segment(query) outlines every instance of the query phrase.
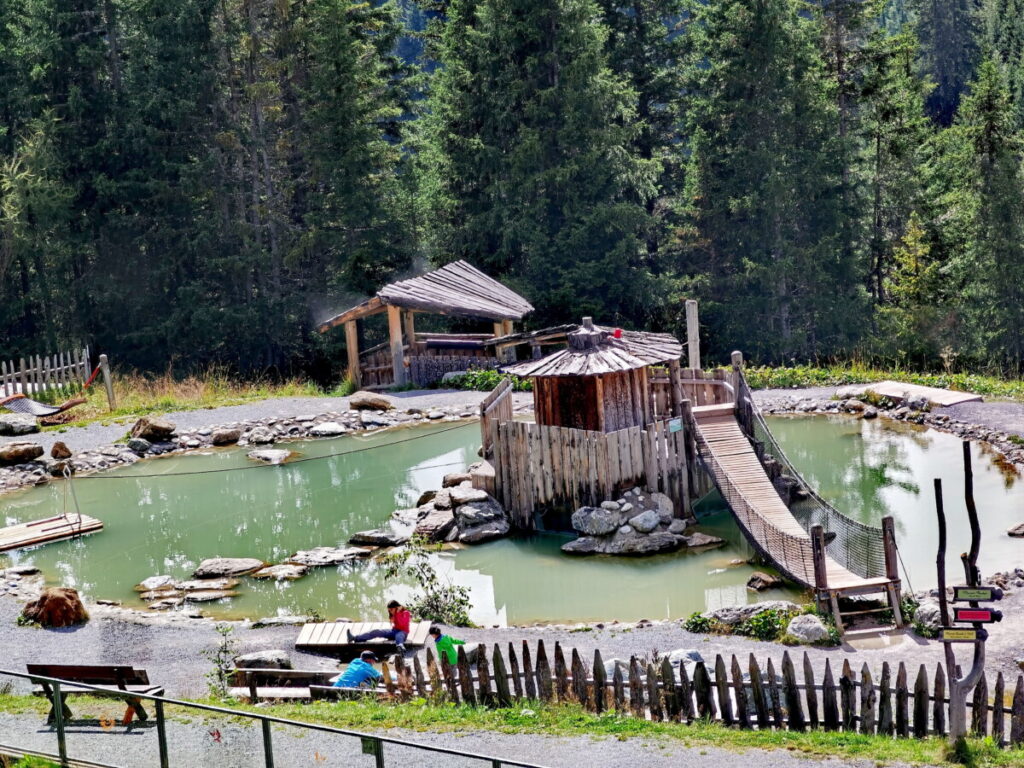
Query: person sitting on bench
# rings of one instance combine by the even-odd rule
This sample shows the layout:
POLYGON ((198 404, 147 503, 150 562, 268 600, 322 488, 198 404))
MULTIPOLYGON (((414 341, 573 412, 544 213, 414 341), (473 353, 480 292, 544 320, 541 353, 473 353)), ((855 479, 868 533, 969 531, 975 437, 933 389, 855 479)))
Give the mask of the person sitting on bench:
POLYGON ((352 661, 348 666, 345 671, 331 680, 333 687, 346 688, 373 687, 373 682, 382 677, 382 673, 373 667, 373 663, 379 660, 372 651, 367 650, 362 652, 359 659, 352 661))
POLYGON ((411 615, 398 601, 393 600, 388 603, 387 608, 391 625, 391 629, 374 630, 353 636, 350 630, 346 629, 348 643, 363 643, 369 640, 380 638, 391 640, 395 643, 398 652, 404 654, 406 649, 404 644, 410 629, 411 615))
MULTIPOLYGON (((449 635, 443 634, 441 628, 435 625, 430 627, 429 634, 434 642, 439 656, 443 656, 451 666, 455 666, 458 662, 458 655, 455 645, 465 645, 466 641, 454 638, 449 635)), ((477 658, 478 648, 474 647, 466 652, 467 660, 469 664, 476 664, 477 658)))

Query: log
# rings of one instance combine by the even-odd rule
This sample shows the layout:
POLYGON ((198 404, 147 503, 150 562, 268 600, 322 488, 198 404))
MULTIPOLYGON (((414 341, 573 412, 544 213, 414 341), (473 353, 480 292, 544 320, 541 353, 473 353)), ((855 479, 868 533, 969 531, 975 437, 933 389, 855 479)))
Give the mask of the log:
POLYGON ((819 727, 818 703, 818 697, 815 685, 814 670, 808 654, 805 650, 803 657, 803 671, 808 719, 811 728, 815 729, 819 727))
POLYGON ((465 704, 472 706, 477 706, 477 699, 474 687, 468 658, 465 652, 465 646, 459 646, 457 666, 462 699, 465 704))
POLYGON ((594 711, 600 714, 607 710, 607 674, 599 648, 594 654, 593 671, 594 711))
POLYGON ((613 672, 613 694, 615 711, 619 715, 624 715, 626 710, 623 673, 621 664, 616 663, 613 672))
POLYGON ((509 680, 505 662, 498 644, 494 644, 492 659, 494 668, 494 677, 496 692, 497 707, 507 708, 512 706, 512 698, 509 686, 509 680))
POLYGON ((522 640, 523 660, 524 694, 528 700, 538 700, 538 689, 536 684, 537 676, 534 668, 532 664, 528 641, 522 640))
POLYGON ((829 660, 826 658, 826 663, 822 687, 823 709, 823 719, 825 731, 835 731, 839 729, 840 722, 838 701, 836 688, 829 660))
POLYGON ((724 659, 720 654, 716 654, 715 667, 715 686, 717 691, 719 707, 721 714, 721 719, 725 725, 732 725, 734 721, 732 703, 730 692, 730 687, 724 659))
POLYGON ((715 720, 716 714, 711 681, 704 662, 702 661, 696 663, 693 684, 697 706, 697 713, 700 718, 711 720, 715 720))
POLYGON ((523 682, 517 656, 512 641, 508 645, 509 662, 515 700, 521 700, 524 694, 523 689, 523 682))
POLYGON ((421 663, 418 656, 414 656, 413 662, 415 685, 418 697, 427 698, 428 694, 426 683, 421 663))
POLYGON ((676 684, 675 677, 671 663, 667 656, 662 658, 660 673, 660 678, 662 686, 662 692, 664 703, 664 709, 665 719, 675 722, 679 721, 680 708, 679 695, 679 690, 676 684))
POLYGON ((741 729, 751 729, 751 723, 748 708, 748 701, 746 693, 746 687, 743 680, 742 670, 740 666, 737 657, 733 654, 731 660, 731 667, 732 685, 734 692, 736 704, 736 718, 741 729))
POLYGON ((944 700, 946 693, 946 679, 942 663, 937 663, 934 678, 934 690, 932 707, 933 733, 936 735, 944 735, 946 731, 945 703, 944 700))
POLYGON ((692 686, 689 679, 685 664, 680 663, 679 672, 679 684, 680 718, 689 724, 694 718, 694 708, 692 692, 692 686))
POLYGON ((788 651, 784 651, 782 663, 782 671, 786 708, 788 712, 788 720, 789 730, 801 732, 805 730, 806 719, 804 715, 800 692, 797 683, 795 669, 788 651))
POLYGON ((876 692, 870 671, 866 663, 864 663, 861 672, 860 707, 860 733, 871 735, 875 734, 876 720, 876 692))
POLYGON ((641 718, 645 718, 645 708, 643 687, 641 679, 641 672, 639 663, 635 656, 632 656, 630 660, 629 673, 630 701, 630 707, 633 715, 641 718))
POLYGON ((587 673, 577 649, 573 648, 571 660, 572 682, 572 694, 584 709, 591 709, 591 703, 588 688, 588 684, 587 673))
POLYGON ((563 703, 571 700, 568 668, 566 664, 564 654, 559 642, 556 640, 554 654, 554 664, 557 701, 563 703))
POLYGON ((773 722, 776 728, 780 730, 785 729, 785 718, 781 704, 781 699, 777 677, 772 660, 770 657, 767 662, 766 673, 768 680, 768 689, 769 701, 771 708, 773 722))
POLYGON ((1015 746, 1024 743, 1024 676, 1018 676, 1011 707, 1010 745, 1015 746))
POLYGON ((972 702, 972 707, 971 730, 977 736, 982 738, 988 735, 987 715, 988 705, 988 690, 986 677, 983 673, 974 687, 972 702))
POLYGON ((997 746, 1001 746, 1005 739, 1005 717, 1003 712, 1005 695, 1005 684, 1002 672, 998 672, 994 688, 993 695, 992 737, 997 746))
POLYGON ((891 685, 891 669, 888 662, 883 662, 878 697, 878 717, 877 732, 881 735, 891 736, 894 731, 891 685))
POLYGON ((843 730, 849 732, 854 730, 856 714, 856 706, 854 696, 855 685, 851 667, 848 659, 844 661, 839 683, 841 699, 841 719, 843 730))
POLYGON ((928 734, 928 718, 929 706, 928 675, 923 663, 919 668, 919 672, 916 679, 914 687, 913 728, 915 738, 925 738, 928 734))
POLYGON ((553 682, 550 668, 544 646, 543 640, 539 640, 537 647, 536 678, 537 682, 537 689, 539 700, 550 703, 554 699, 553 686, 553 682))
POLYGON ((909 727, 909 693, 907 681, 908 679, 905 664, 901 661, 897 673, 895 694, 896 704, 895 721, 896 735, 902 737, 908 737, 910 732, 909 727))
POLYGON ((758 664, 752 652, 749 657, 749 662, 748 667, 751 680, 751 693, 755 709, 757 723, 759 730, 765 730, 769 728, 770 722, 768 713, 767 698, 758 664))
POLYGON ((653 663, 648 663, 646 681, 648 704, 651 720, 656 722, 664 720, 664 710, 659 693, 658 680, 658 675, 653 663))

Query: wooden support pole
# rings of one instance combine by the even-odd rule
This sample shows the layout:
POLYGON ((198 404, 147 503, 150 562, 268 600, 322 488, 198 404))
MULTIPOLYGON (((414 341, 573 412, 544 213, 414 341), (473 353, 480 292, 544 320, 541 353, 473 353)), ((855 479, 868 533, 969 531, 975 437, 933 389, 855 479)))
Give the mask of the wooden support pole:
POLYGON ((668 365, 670 384, 671 408, 671 415, 674 417, 681 417, 683 413, 682 403, 684 399, 681 378, 681 369, 679 360, 670 360, 668 365))
POLYGON ((403 322, 406 342, 410 349, 410 354, 415 354, 415 348, 416 338, 414 314, 412 310, 406 310, 403 314, 403 322))
POLYGON ((390 344, 392 356, 394 386, 404 386, 407 382, 402 335, 402 328, 401 311, 399 307, 388 305, 387 310, 390 344))
POLYGON ((685 305, 686 325, 687 331, 688 367, 695 370, 701 368, 699 327, 698 314, 698 304, 696 300, 686 300, 685 305))
POLYGON ((100 366, 105 388, 107 398, 110 412, 116 410, 116 400, 113 388, 111 373, 108 359, 106 354, 101 354, 99 358, 100 366))
POLYGON ((351 320, 344 323, 348 365, 348 376, 353 382, 357 390, 361 385, 361 377, 359 357, 359 346, 357 321, 351 320))

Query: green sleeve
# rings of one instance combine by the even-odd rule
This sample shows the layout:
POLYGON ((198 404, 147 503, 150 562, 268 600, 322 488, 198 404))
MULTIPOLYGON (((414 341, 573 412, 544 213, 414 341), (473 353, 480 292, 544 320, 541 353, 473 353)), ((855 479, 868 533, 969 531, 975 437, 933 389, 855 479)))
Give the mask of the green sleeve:
POLYGON ((467 641, 452 638, 451 641, 454 645, 465 645, 467 641))

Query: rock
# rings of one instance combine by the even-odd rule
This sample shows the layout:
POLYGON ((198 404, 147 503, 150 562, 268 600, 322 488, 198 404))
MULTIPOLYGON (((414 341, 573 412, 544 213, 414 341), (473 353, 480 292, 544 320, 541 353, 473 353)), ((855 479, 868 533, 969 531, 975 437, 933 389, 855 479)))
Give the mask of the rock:
POLYGON ((271 669, 293 669, 292 662, 287 651, 278 649, 273 649, 248 653, 235 657, 234 662, 236 668, 271 669))
POLYGON ((649 509, 629 519, 628 523, 636 530, 641 533, 651 533, 658 527, 661 521, 658 512, 652 509, 649 509))
POLYGON ((456 519, 451 509, 441 509, 431 506, 430 511, 417 522, 414 530, 415 534, 428 540, 436 542, 443 541, 456 525, 456 519))
POLYGON ((292 456, 292 451, 281 449, 259 449, 248 452, 247 457, 253 460, 260 461, 274 465, 282 464, 292 456))
POLYGON ((449 489, 449 495, 452 506, 457 507, 466 504, 486 501, 489 497, 485 491, 474 488, 468 485, 459 485, 449 489))
POLYGON ((8 414, 0 414, 0 436, 18 436, 35 433, 41 431, 35 417, 30 415, 17 413, 10 413, 8 414))
POLYGON ((588 536, 601 536, 613 533, 618 529, 620 522, 620 515, 617 505, 614 511, 599 507, 582 507, 573 513, 571 520, 574 529, 588 536))
POLYGON ((603 544, 601 540, 592 536, 581 536, 562 545, 560 550, 566 553, 582 555, 601 553, 603 544))
POLYGON ((937 600, 928 600, 921 602, 917 609, 914 616, 914 621, 919 622, 930 629, 936 630, 941 627, 941 608, 937 600))
POLYGON ((359 417, 361 426, 368 429, 378 427, 386 427, 391 425, 391 420, 386 416, 379 412, 373 411, 361 411, 359 417))
POLYGON ((17 576, 19 577, 36 575, 40 573, 40 569, 38 567, 31 565, 22 565, 18 566, 13 566, 8 568, 2 572, 4 576, 17 576))
POLYGON ((609 681, 613 680, 616 668, 621 668, 622 672, 623 680, 628 680, 629 676, 629 664, 627 660, 616 658, 612 658, 604 662, 606 677, 609 681))
POLYGON ((25 620, 36 623, 45 628, 59 628, 77 625, 87 622, 89 617, 77 591, 71 588, 52 588, 45 588, 38 598, 25 606, 21 614, 25 620))
POLYGON ((464 482, 471 482, 472 479, 470 473, 466 472, 461 472, 459 473, 451 473, 447 474, 443 477, 442 484, 443 488, 451 488, 459 486, 464 482))
POLYGON ((278 616, 262 618, 252 623, 252 628, 255 629, 266 627, 291 626, 300 626, 313 621, 313 617, 302 615, 297 616, 278 616))
POLYGON ((164 418, 151 416, 144 416, 137 421, 130 430, 130 436, 134 438, 141 438, 153 442, 160 442, 170 439, 176 431, 176 424, 164 418))
POLYGON ((159 589, 161 590, 147 591, 140 592, 139 597, 142 600, 147 602, 177 598, 184 599, 183 593, 174 589, 159 589))
POLYGON ((460 533, 458 539, 460 542, 470 544, 479 543, 501 537, 508 534, 510 528, 510 524, 506 519, 502 519, 489 522, 464 530, 460 529, 460 533))
POLYGON ((11 442, 0 446, 0 465, 11 465, 25 463, 33 460, 43 455, 44 451, 41 445, 29 442, 11 442))
POLYGON ((398 546, 407 543, 411 537, 411 530, 400 531, 392 527, 362 531, 353 534, 347 541, 351 544, 357 544, 384 547, 398 546))
POLYGON ((269 444, 274 442, 275 438, 274 434, 266 427, 259 426, 254 428, 247 433, 246 438, 250 444, 269 444))
POLYGON ((788 612, 796 612, 800 610, 799 606, 789 601, 775 600, 744 605, 725 607, 708 612, 701 615, 724 624, 732 626, 737 625, 767 610, 774 610, 788 612))
POLYGON ((621 511, 621 507, 619 503, 615 501, 603 501, 600 505, 601 509, 612 512, 617 512, 621 511))
POLYGON ((150 441, 142 438, 132 438, 127 441, 127 447, 134 452, 141 455, 150 451, 153 445, 150 441))
POLYGON ((308 566, 291 563, 281 563, 260 569, 251 574, 251 578, 262 579, 273 579, 278 581, 287 580, 297 580, 306 574, 309 570, 308 566))
POLYGON ((629 536, 622 538, 616 537, 603 548, 606 553, 630 556, 637 556, 654 554, 678 550, 684 544, 684 537, 678 536, 665 532, 656 532, 648 535, 638 536, 629 536))
POLYGON ((677 670, 682 664, 687 666, 705 661, 702 656, 696 649, 677 649, 668 653, 668 659, 673 668, 677 670))
POLYGON ((878 412, 877 408, 873 407, 867 407, 863 412, 862 417, 867 420, 874 419, 878 417, 878 412))
POLYGON ((653 503, 659 515, 663 520, 667 517, 669 520, 673 518, 675 513, 675 507, 671 498, 664 494, 659 492, 654 492, 648 497, 649 501, 653 503))
POLYGON ((829 631, 819 617, 813 614, 803 614, 795 617, 791 620, 787 628, 787 633, 797 638, 804 643, 817 643, 829 639, 829 631))
POLYGON ((260 569, 266 565, 264 561, 253 558, 211 558, 202 561, 192 575, 196 579, 209 579, 244 575, 260 569))
POLYGON ((863 412, 867 406, 859 400, 855 399, 850 399, 843 404, 844 410, 853 413, 863 412))
POLYGON ((355 560, 370 555, 370 550, 352 547, 346 548, 318 547, 310 550, 298 551, 287 559, 287 563, 312 567, 331 566, 355 560))
POLYGON ((755 571, 750 577, 746 585, 749 590, 761 591, 773 588, 779 586, 783 583, 782 580, 772 575, 759 571, 755 571))
POLYGON ((700 532, 694 532, 693 534, 683 537, 687 547, 694 548, 718 546, 726 543, 724 539, 700 532))
POLYGON ((426 418, 429 420, 438 420, 443 419, 445 415, 444 412, 437 410, 431 410, 426 413, 426 418))
POLYGON ((1007 532, 1010 537, 1024 537, 1024 523, 1020 523, 1010 528, 1007 532))
POLYGON ((432 501, 435 508, 440 509, 452 509, 452 502, 449 488, 443 488, 437 492, 432 501))
POLYGON ((66 460, 72 458, 72 452, 65 443, 61 441, 57 441, 52 445, 50 453, 51 457, 56 460, 66 460))
POLYGON ((237 428, 221 428, 214 430, 211 434, 211 443, 216 446, 220 446, 236 444, 241 438, 242 434, 242 430, 237 428))
POLYGON ((469 503, 458 506, 455 511, 456 520, 460 529, 471 528, 482 524, 506 519, 505 512, 496 501, 486 498, 482 501, 469 503))
POLYGON ((176 583, 174 577, 167 575, 161 575, 147 578, 134 587, 135 591, 146 592, 173 589, 176 583))
POLYGON ((687 521, 680 519, 673 519, 668 526, 668 532, 677 535, 683 535, 688 527, 687 521))
POLYGON ((436 498, 439 492, 435 490, 429 490, 422 493, 416 503, 416 507, 421 506, 431 502, 436 498))
POLYGON ((228 590, 197 590, 184 593, 184 599, 189 602, 211 602, 219 600, 233 598, 238 596, 239 592, 228 590))
POLYGON ((235 578, 226 577, 224 578, 208 578, 198 579, 176 583, 175 588, 179 591, 187 592, 206 591, 221 591, 230 590, 236 587, 241 583, 239 579, 235 578))
POLYGON ((343 435, 350 431, 343 425, 333 421, 329 421, 314 426, 309 430, 309 434, 318 437, 331 437, 343 435))
POLYGON ((184 597, 178 596, 172 596, 153 602, 148 606, 149 610, 158 611, 171 609, 180 606, 184 603, 184 597))
POLYGON ((386 411, 391 410, 393 406, 387 398, 381 395, 365 391, 360 391, 353 394, 349 399, 349 407, 354 410, 363 410, 386 411))

